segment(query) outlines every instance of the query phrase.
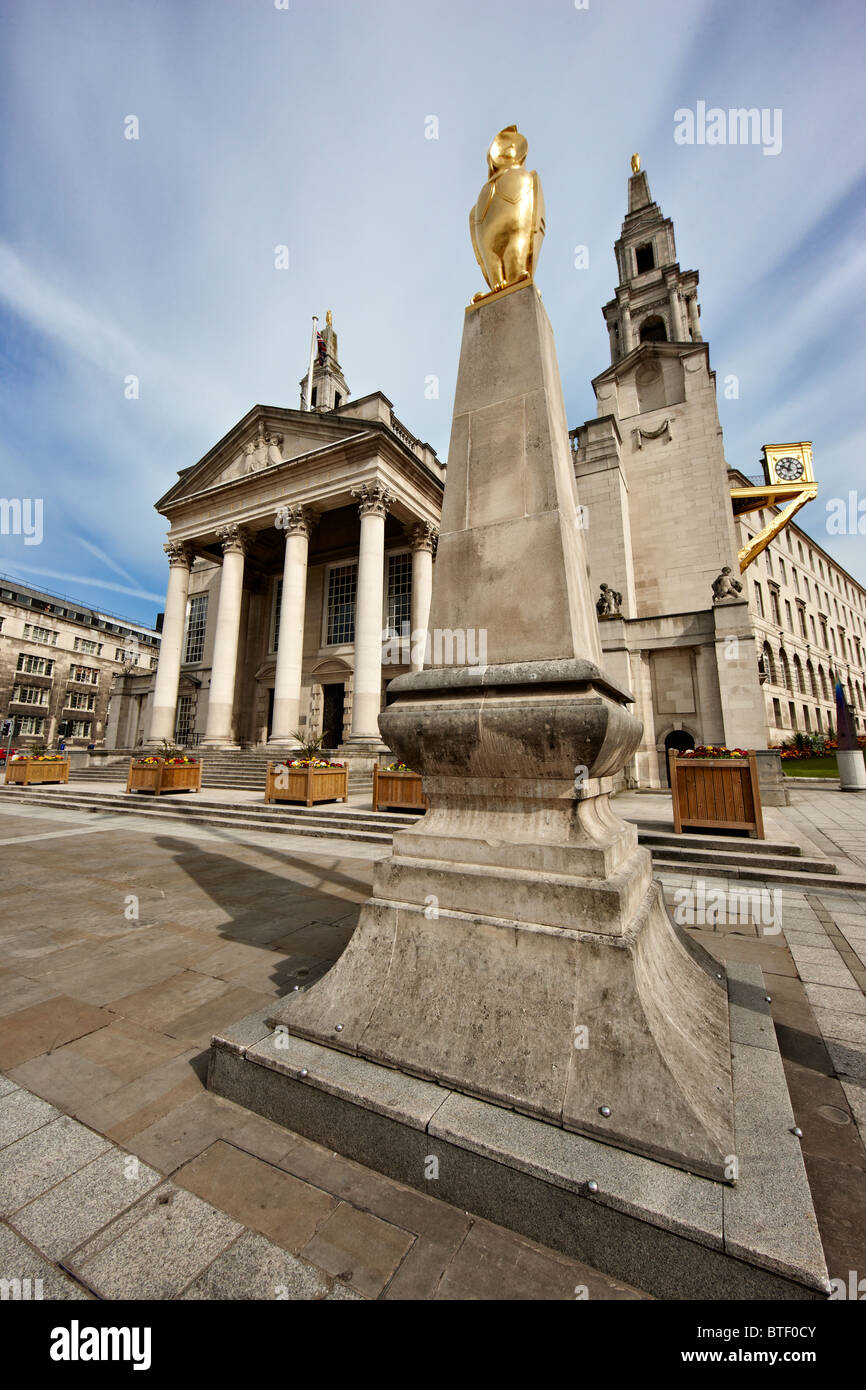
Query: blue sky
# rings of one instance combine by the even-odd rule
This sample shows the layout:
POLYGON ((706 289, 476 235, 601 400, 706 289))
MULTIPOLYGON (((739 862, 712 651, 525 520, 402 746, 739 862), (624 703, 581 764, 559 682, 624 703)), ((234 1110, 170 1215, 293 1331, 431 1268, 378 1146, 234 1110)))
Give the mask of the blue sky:
POLYGON ((866 186, 862 157, 864 33, 861 4, 726 0, 554 0, 290 0, 286 10, 269 0, 3 0, 0 57, 0 464, 3 496, 44 497, 44 542, 0 535, 0 571, 148 622, 162 605, 167 569, 161 547, 167 527, 152 503, 256 402, 295 406, 308 352, 310 316, 331 307, 352 395, 382 389, 408 427, 446 454, 464 304, 481 285, 469 242, 468 212, 486 175, 485 149, 501 125, 518 123, 545 186, 547 233, 537 276, 556 334, 569 420, 573 426, 596 413, 590 380, 610 362, 601 308, 616 286, 613 246, 625 212, 629 156, 639 149, 655 200, 674 221, 680 265, 701 272, 702 325, 719 381, 736 374, 740 396, 719 401, 728 461, 755 474, 762 443, 812 438, 822 495, 801 514, 804 528, 866 582, 866 537, 826 535, 826 500, 864 485, 866 186), (782 152, 767 157, 758 146, 684 146, 674 143, 674 111, 706 105, 782 109, 782 152), (124 379, 132 373, 141 381, 138 401, 124 398, 124 379), (275 269, 274 246, 289 246, 289 270, 275 269), (128 115, 139 118, 139 140, 123 138, 128 115), (574 268, 576 245, 589 247, 589 268, 574 268), (439 400, 424 396, 429 374, 440 377, 439 400), (438 117, 439 139, 424 138, 430 115, 438 117))

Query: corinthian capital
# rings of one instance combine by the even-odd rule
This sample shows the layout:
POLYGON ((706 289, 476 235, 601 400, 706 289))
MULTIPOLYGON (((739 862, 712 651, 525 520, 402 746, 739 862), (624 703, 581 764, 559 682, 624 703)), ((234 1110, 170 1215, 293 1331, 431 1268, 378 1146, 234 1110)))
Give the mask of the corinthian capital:
POLYGON ((358 508, 361 517, 372 515, 385 518, 396 497, 381 483, 377 482, 371 485, 364 483, 357 488, 351 490, 351 495, 359 499, 358 508))
POLYGON ((274 523, 277 529, 284 530, 287 535, 301 535, 309 538, 319 519, 317 514, 308 506, 297 505, 285 505, 277 512, 274 523))
POLYGON ((167 556, 170 567, 183 567, 189 569, 192 562, 192 556, 186 542, 171 540, 164 544, 163 548, 167 556))
POLYGON ((414 550, 423 550, 434 553, 439 535, 439 529, 431 521, 418 521, 412 529, 412 545, 414 550))
POLYGON ((217 529, 217 536, 224 554, 235 553, 245 554, 249 544, 249 535, 243 527, 237 524, 229 524, 217 529))

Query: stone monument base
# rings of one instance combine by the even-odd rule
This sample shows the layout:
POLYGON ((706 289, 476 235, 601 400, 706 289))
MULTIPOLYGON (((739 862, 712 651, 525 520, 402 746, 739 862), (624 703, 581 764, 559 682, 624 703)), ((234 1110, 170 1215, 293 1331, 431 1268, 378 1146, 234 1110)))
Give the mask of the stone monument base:
POLYGON ((271 1005, 212 1039, 209 1089, 385 1175, 515 1231, 665 1299, 822 1299, 830 1290, 821 1243, 761 971, 751 964, 728 966, 729 1000, 737 1179, 734 1185, 703 1177, 372 1062, 270 1028, 265 1020, 271 1005))

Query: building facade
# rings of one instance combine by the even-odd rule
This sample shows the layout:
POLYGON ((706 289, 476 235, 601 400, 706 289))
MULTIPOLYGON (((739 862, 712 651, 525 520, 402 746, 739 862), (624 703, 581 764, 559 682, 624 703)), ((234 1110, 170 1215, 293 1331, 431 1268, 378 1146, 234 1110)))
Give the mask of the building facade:
MULTIPOLYGON (((668 749, 712 742, 766 749, 800 731, 831 731, 834 726, 833 681, 842 678, 861 729, 866 728, 866 592, 799 527, 790 523, 739 579, 738 552, 773 513, 734 517, 730 488, 750 481, 726 462, 708 345, 702 336, 697 272, 678 266, 673 225, 652 199, 646 172, 628 180, 628 209, 615 250, 618 284, 604 311, 611 362, 593 381, 598 415, 570 432, 606 665, 633 693, 645 733, 629 775, 641 787, 666 786, 668 749), (713 591, 727 567, 732 577, 721 597, 713 591)), ((393 636, 426 629, 445 469, 431 448, 405 430, 382 393, 351 401, 329 315, 310 381, 301 382, 301 409, 256 406, 156 504, 171 525, 166 548, 170 565, 161 662, 155 682, 133 675, 124 680, 124 709, 137 709, 123 727, 145 730, 152 745, 166 738, 213 747, 292 745, 296 734, 324 735, 324 746, 364 758, 380 747, 377 720, 391 677, 421 664, 422 652, 393 636)))
POLYGON ((157 668, 160 639, 158 631, 94 609, 70 599, 33 589, 15 580, 0 577, 0 706, 4 718, 12 718, 15 747, 52 746, 61 738, 71 747, 110 746, 107 735, 113 713, 120 713, 120 700, 111 700, 116 682, 134 672, 148 684, 157 668))
POLYGON ((757 528, 752 517, 733 517, 730 488, 750 481, 727 465, 716 401, 716 381, 701 328, 697 271, 683 271, 677 262, 673 224, 652 200, 646 173, 640 170, 628 180, 628 209, 615 250, 618 280, 614 298, 603 307, 612 363, 594 380, 598 417, 572 431, 575 466, 589 545, 591 575, 599 597, 602 646, 611 671, 633 690, 645 733, 632 772, 639 786, 666 786, 668 749, 708 743, 761 748, 779 744, 796 731, 833 729, 833 670, 843 677, 863 728, 864 589, 799 528, 790 523, 739 579, 738 552, 757 528), (727 566, 741 588, 716 599, 713 586, 727 566))
POLYGON ((426 630, 445 470, 431 447, 415 438, 396 418, 390 401, 378 392, 352 402, 338 359, 336 334, 329 319, 319 344, 307 410, 307 376, 301 383, 301 409, 256 406, 163 496, 156 506, 171 524, 166 549, 170 568, 159 667, 150 700, 149 743, 168 738, 218 749, 267 744, 288 749, 299 736, 323 736, 324 746, 364 760, 381 748, 377 722, 389 679, 414 665, 409 633, 426 630))

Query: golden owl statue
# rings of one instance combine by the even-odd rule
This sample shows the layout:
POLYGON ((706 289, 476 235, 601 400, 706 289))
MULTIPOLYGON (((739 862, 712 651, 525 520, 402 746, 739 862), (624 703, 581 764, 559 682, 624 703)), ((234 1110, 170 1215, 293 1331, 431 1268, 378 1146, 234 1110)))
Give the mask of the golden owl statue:
MULTIPOLYGON (((538 173, 523 168, 528 152, 528 140, 512 125, 500 131, 491 144, 487 157, 489 176, 470 215, 470 231, 474 253, 492 293, 532 278, 545 230, 543 193, 538 173)), ((473 303, 485 296, 480 294, 473 297, 473 303)))

